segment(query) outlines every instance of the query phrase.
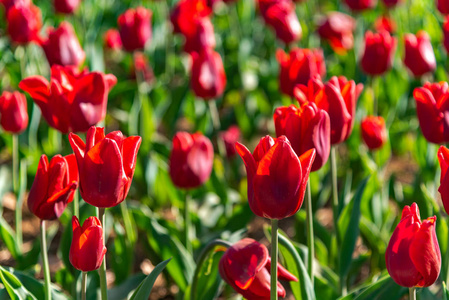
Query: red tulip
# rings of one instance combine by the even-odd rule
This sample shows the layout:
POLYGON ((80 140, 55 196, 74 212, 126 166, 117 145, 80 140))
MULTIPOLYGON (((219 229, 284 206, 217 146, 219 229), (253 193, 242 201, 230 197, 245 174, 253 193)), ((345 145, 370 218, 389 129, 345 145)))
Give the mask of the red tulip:
POLYGON ((194 52, 201 52, 201 50, 205 48, 209 48, 214 49, 216 44, 213 25, 212 25, 211 21, 208 17, 198 18, 193 20, 193 24, 197 27, 192 35, 185 35, 186 41, 184 47, 184 51, 189 53, 194 52))
POLYGON ((382 16, 378 18, 377 18, 374 24, 374 27, 376 31, 380 32, 384 30, 390 33, 391 34, 395 32, 396 30, 396 24, 392 19, 387 16, 382 16))
MULTIPOLYGON (((271 259, 269 255, 268 250, 265 246, 250 238, 244 238, 233 245, 225 252, 220 260, 219 267, 220 274, 224 281, 225 281, 234 288, 234 290, 249 300, 258 299, 270 299, 270 277, 271 259)), ((278 265, 278 279, 289 281, 298 281, 298 279, 279 264, 278 265)), ((286 297, 286 292, 281 283, 277 282, 277 287, 278 297, 286 297)))
POLYGON ((144 48, 146 44, 151 40, 152 34, 151 22, 152 14, 151 10, 149 10, 143 7, 139 7, 135 9, 128 9, 126 12, 119 16, 118 21, 120 36, 125 50, 130 51, 139 50, 144 48))
POLYGON ((275 30, 277 38, 283 41, 284 43, 289 44, 300 39, 302 36, 302 29, 295 11, 295 6, 293 2, 289 0, 259 0, 259 6, 260 10, 265 22, 275 30))
POLYGON ((284 135, 288 138, 296 154, 299 156, 311 149, 316 149, 316 156, 312 166, 311 171, 315 171, 321 168, 327 162, 330 152, 330 121, 328 113, 325 110, 317 108, 316 103, 310 102, 298 108, 294 105, 287 107, 280 107, 276 109, 273 116, 276 130, 277 137, 284 135))
POLYGON ((180 0, 176 5, 171 13, 170 18, 175 33, 180 33, 186 36, 193 36, 197 30, 197 25, 195 24, 195 20, 209 16, 213 12, 206 1, 207 0, 180 0))
POLYGON ((416 110, 421 130, 424 136, 429 142, 437 144, 445 143, 449 142, 449 117, 448 119, 449 111, 449 97, 448 82, 441 82, 439 83, 427 83, 422 87, 416 88, 413 93, 413 95, 416 101, 416 110))
POLYGON ((193 62, 192 64, 191 79, 191 86, 196 96, 200 97, 206 100, 216 98, 222 95, 225 89, 227 82, 222 60, 220 54, 209 48, 203 48, 200 53, 195 52, 191 53, 193 62))
POLYGON ((258 216, 273 219, 281 219, 286 218, 296 213, 302 205, 305 190, 313 162, 315 158, 315 149, 308 150, 298 158, 290 143, 286 137, 282 136, 276 139, 267 136, 262 138, 252 154, 245 146, 237 142, 236 147, 237 152, 242 158, 245 164, 248 178, 248 199, 251 210, 258 216))
POLYGON ((377 4, 377 0, 345 0, 346 5, 352 10, 355 11, 361 11, 374 8, 376 5, 377 4))
POLYGON ((51 28, 48 31, 48 38, 42 42, 42 48, 43 48, 48 61, 51 66, 56 64, 66 66, 79 66, 85 61, 85 54, 80 44, 71 24, 65 21, 61 23, 57 29, 51 28))
POLYGON ((84 272, 92 271, 97 269, 101 266, 105 253, 106 255, 107 250, 104 244, 103 235, 103 228, 98 218, 94 217, 90 217, 84 221, 82 228, 77 217, 73 215, 72 220, 72 225, 73 235, 69 255, 69 259, 72 265, 77 269, 84 272))
POLYGON ((318 76, 308 81, 308 85, 299 85, 295 90, 295 97, 300 104, 310 102, 314 102, 318 108, 325 110, 329 114, 331 130, 331 145, 338 144, 345 141, 350 135, 352 131, 354 122, 356 104, 359 96, 363 88, 363 84, 356 84, 353 80, 349 81, 343 76, 339 77, 333 76, 325 85, 318 76))
POLYGON ((29 7, 32 3, 31 0, 0 0, 0 5, 1 3, 4 7, 6 16, 9 10, 9 9, 16 5, 19 6, 25 6, 29 7))
POLYGON ((9 8, 7 12, 7 25, 8 33, 11 39, 14 43, 21 44, 26 44, 30 42, 40 42, 39 32, 41 28, 42 24, 41 17, 41 12, 39 8, 31 4, 29 5, 24 5, 16 4, 9 8))
POLYGON ((362 120, 361 127, 362 137, 365 143, 369 149, 373 150, 381 148, 387 139, 387 133, 384 120, 381 116, 375 117, 377 116, 370 116, 362 120))
POLYGON ((28 207, 32 213, 42 220, 51 220, 59 218, 68 204, 73 200, 74 193, 78 185, 78 181, 77 166, 75 158, 73 154, 63 157, 59 155, 54 156, 49 163, 46 155, 42 155, 39 162, 38 167, 34 181, 28 196, 28 207))
POLYGON ((436 65, 436 61, 433 49, 428 34, 424 31, 419 31, 416 35, 410 34, 404 34, 405 52, 404 63, 407 67, 413 74, 415 77, 419 77, 427 73, 435 71, 436 65))
POLYGON ((241 132, 238 126, 234 125, 227 128, 229 129, 225 131, 220 134, 220 138, 223 140, 226 150, 226 154, 228 158, 233 158, 237 153, 235 147, 235 143, 239 141, 241 136, 241 132))
POLYGON ((442 28, 444 37, 443 42, 443 44, 447 52, 449 52, 449 16, 446 16, 444 21, 443 26, 442 28))
POLYGON ((385 256, 387 269, 390 275, 397 284, 406 287, 427 287, 433 284, 437 279, 439 275, 441 267, 441 255, 435 231, 436 216, 431 217, 421 222, 418 205, 414 203, 410 206, 405 206, 403 210, 401 220, 394 231, 387 248, 385 256))
POLYGON ((448 174, 449 160, 449 149, 441 145, 438 151, 438 158, 441 170, 440 183, 439 189, 438 190, 441 196, 444 208, 447 214, 449 211, 449 178, 448 174))
POLYGON ((56 12, 64 14, 72 14, 79 6, 81 2, 81 0, 54 0, 54 7, 56 12))
POLYGON ((77 134, 69 133, 69 141, 77 159, 80 182, 80 192, 83 199, 88 203, 94 206, 102 208, 111 207, 115 206, 122 202, 126 197, 130 188, 136 165, 137 155, 141 142, 141 137, 137 136, 133 136, 125 138, 120 131, 115 131, 110 133, 105 136, 103 128, 91 126, 86 135, 86 145, 77 134))
POLYGON ((306 85, 310 79, 316 75, 325 76, 326 70, 322 49, 307 49, 293 48, 288 55, 282 50, 277 50, 276 57, 280 65, 280 73, 279 77, 280 83, 280 88, 283 93, 292 97, 294 96, 294 89, 296 85, 301 84, 306 85))
POLYGON ((400 4, 406 0, 382 0, 385 6, 389 8, 392 8, 399 4, 400 4))
POLYGON ((135 51, 133 57, 133 62, 134 64, 132 70, 132 78, 136 79, 136 75, 139 76, 141 81, 145 81, 149 83, 153 82, 155 80, 155 76, 146 56, 141 52, 135 51))
POLYGON ((18 86, 29 94, 40 108, 43 116, 50 126, 64 133, 71 131, 80 132, 85 132, 92 126, 103 120, 106 114, 107 101, 109 92, 116 83, 116 77, 111 74, 105 74, 98 72, 79 72, 74 68, 55 65, 51 69, 51 79, 49 83, 43 76, 32 76, 22 80, 18 86))
POLYGON ((28 124, 28 117, 26 97, 22 94, 18 92, 11 93, 6 91, 4 91, 0 97, 0 123, 2 127, 5 131, 17 134, 25 130, 28 124))
POLYGON ((440 13, 445 15, 449 14, 449 0, 436 0, 436 4, 437 8, 438 9, 440 13))
POLYGON ((340 12, 331 12, 326 18, 320 25, 318 29, 318 33, 322 39, 327 40, 330 44, 334 51, 338 53, 344 53, 348 50, 352 49, 354 44, 354 40, 353 33, 356 24, 354 19, 350 16, 340 12))
POLYGON ((365 47, 361 61, 361 67, 364 72, 370 75, 380 75, 384 73, 390 69, 392 65, 396 43, 396 38, 392 37, 388 31, 382 31, 378 33, 374 33, 368 30, 365 35, 365 47))
POLYGON ((104 36, 104 43, 106 48, 114 50, 120 50, 123 46, 120 35, 119 31, 116 29, 110 29, 108 30, 107 30, 104 36))
POLYGON ((213 165, 214 152, 212 144, 208 138, 199 133, 192 134, 185 132, 178 132, 173 139, 173 147, 170 155, 169 164, 170 170, 169 172, 172 180, 175 186, 186 189, 195 188, 201 185, 209 179, 213 165))

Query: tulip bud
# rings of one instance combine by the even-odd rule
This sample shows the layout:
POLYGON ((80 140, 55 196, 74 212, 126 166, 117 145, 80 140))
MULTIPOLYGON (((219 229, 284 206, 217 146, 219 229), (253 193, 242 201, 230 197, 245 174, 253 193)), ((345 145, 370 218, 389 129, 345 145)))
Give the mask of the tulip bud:
POLYGON ((245 164, 248 178, 248 199, 251 210, 258 216, 273 219, 281 219, 286 218, 296 213, 301 207, 304 197, 305 190, 313 162, 315 158, 315 149, 308 150, 298 158, 287 138, 284 135, 276 139, 267 136, 261 139, 253 154, 243 145, 237 142, 236 145, 236 150, 242 158, 245 164))
POLYGON ((28 124, 28 117, 26 97, 22 94, 18 92, 11 93, 6 91, 0 96, 0 123, 3 129, 8 132, 17 134, 25 130, 28 124))
POLYGON ((150 83, 154 81, 155 80, 155 76, 146 56, 141 52, 135 51, 133 57, 133 62, 134 64, 132 68, 132 78, 136 79, 136 76, 139 76, 140 80, 140 81, 150 83))
POLYGON ((331 12, 324 20, 320 25, 318 29, 318 33, 323 40, 327 40, 330 44, 334 51, 338 53, 344 53, 348 50, 353 48, 354 41, 353 32, 355 28, 355 20, 350 16, 340 12, 331 12))
POLYGON ((31 1, 32 0, 0 0, 0 4, 2 4, 5 10, 5 14, 6 16, 9 10, 9 9, 16 5, 19 6, 28 6, 28 7, 32 4, 31 1))
POLYGON ((436 216, 431 217, 421 222, 418 205, 414 203, 410 206, 405 206, 402 212, 401 220, 394 231, 387 248, 385 256, 387 269, 390 275, 397 284, 406 287, 427 287, 433 284, 437 279, 439 275, 441 267, 441 256, 438 242, 435 231, 436 216))
POLYGON ((387 16, 382 16, 378 18, 377 18, 374 24, 374 27, 377 32, 380 32, 384 30, 390 33, 391 34, 395 32, 396 30, 396 24, 392 19, 387 16))
POLYGON ((396 38, 392 37, 388 31, 382 31, 378 33, 374 33, 368 30, 365 35, 365 45, 363 54, 360 62, 362 70, 366 73, 370 75, 380 75, 384 73, 390 69, 392 65, 396 43, 396 38))
POLYGON ((43 48, 48 61, 51 66, 55 65, 70 66, 79 66, 85 61, 85 54, 80 44, 71 24, 64 21, 59 26, 57 29, 51 28, 48 31, 48 38, 42 42, 42 48, 43 48))
POLYGON ((449 14, 449 0, 436 0, 436 6, 438 10, 441 14, 445 15, 449 14))
POLYGON ((211 48, 211 49, 215 48, 216 43, 214 33, 214 29, 212 24, 209 18, 205 17, 203 18, 198 18, 193 21, 196 27, 196 28, 193 34, 185 36, 186 40, 184 47, 184 51, 189 53, 194 52, 201 52, 202 49, 207 48, 211 48))
POLYGON ((424 31, 419 31, 416 36, 412 34, 404 34, 405 52, 404 63, 407 67, 413 74, 415 77, 419 77, 427 73, 435 71, 436 65, 436 61, 433 49, 428 34, 424 31))
POLYGON ((361 124, 361 131, 363 140, 367 146, 371 150, 375 150, 381 148, 387 140, 387 133, 384 120, 382 117, 371 116, 364 119, 361 124))
POLYGON ((104 244, 103 235, 103 228, 98 218, 94 217, 90 217, 84 221, 82 228, 77 217, 73 215, 72 220, 72 225, 73 235, 69 255, 69 259, 72 265, 77 269, 84 272, 92 271, 100 268, 105 254, 106 254, 107 250, 104 244))
POLYGON ((449 213, 449 178, 448 174, 449 160, 449 149, 441 145, 438 151, 438 158, 441 170, 440 183, 440 185, 438 189, 439 193, 440 193, 443 204, 446 213, 449 213))
POLYGON ((235 147, 235 143, 239 141, 241 136, 241 132, 238 126, 233 125, 228 128, 229 129, 225 131, 220 134, 220 137, 223 141, 226 149, 226 154, 228 158, 233 158, 237 153, 235 147))
POLYGON ((135 50, 139 50, 144 48, 147 42, 151 41, 152 34, 151 21, 152 15, 152 11, 144 8, 145 7, 139 7, 135 9, 129 9, 118 18, 118 23, 120 34, 124 49, 131 52, 135 50))
MULTIPOLYGON (((222 278, 225 281, 237 292, 247 299, 270 299, 270 277, 271 259, 265 246, 250 238, 244 238, 233 245, 225 252, 220 260, 219 267, 219 271, 222 278)), ((278 265, 278 279, 289 281, 298 281, 298 279, 279 264, 278 265)), ((278 297, 286 297, 286 292, 281 283, 277 281, 277 287, 278 297)))
POLYGON ((176 5, 172 11, 170 17, 171 22, 173 26, 173 31, 176 33, 180 33, 187 37, 195 34, 197 26, 194 21, 208 16, 213 12, 211 8, 205 0, 180 0, 176 5))
POLYGON ((81 0, 54 0, 54 7, 56 12, 64 14, 72 14, 79 6, 81 2, 81 0))
POLYGON ((191 74, 191 87, 195 94, 197 96, 207 100, 216 98, 222 95, 225 89, 227 80, 223 65, 223 64, 220 54, 209 48, 203 48, 200 53, 193 52, 191 55, 193 60, 191 74))
POLYGON ((21 44, 26 44, 30 42, 40 42, 39 32, 41 28, 42 24, 41 17, 41 12, 39 8, 31 4, 29 5, 24 5, 16 4, 9 8, 7 12, 7 25, 8 33, 11 39, 14 43, 21 44))
POLYGON ((199 133, 192 134, 185 132, 178 132, 173 139, 173 147, 170 155, 169 164, 169 172, 172 180, 175 186, 186 189, 195 188, 201 185, 209 179, 212 170, 213 164, 214 153, 212 144, 208 138, 199 133))
POLYGON ((346 5, 353 11, 359 12, 365 10, 372 9, 376 6, 377 2, 377 0, 345 0, 346 5))
POLYGON ((137 155, 141 142, 141 137, 137 136, 133 136, 125 138, 120 131, 115 131, 110 133, 105 136, 103 128, 91 126, 86 135, 86 145, 77 134, 69 133, 69 141, 77 159, 80 182, 80 192, 83 199, 88 203, 94 206, 102 208, 111 207, 115 206, 122 202, 126 197, 130 188, 136 165, 137 155))
POLYGON ((42 220, 51 220, 59 218, 68 204, 73 200, 74 193, 78 185, 78 181, 77 166, 75 158, 73 154, 63 157, 59 155, 54 156, 49 163, 46 155, 42 155, 39 162, 38 167, 34 181, 29 193, 27 202, 29 210, 35 215, 42 220))
POLYGON ((119 31, 115 29, 110 29, 108 30, 107 30, 104 36, 104 43, 106 48, 114 50, 120 50, 123 46, 120 35, 119 31))

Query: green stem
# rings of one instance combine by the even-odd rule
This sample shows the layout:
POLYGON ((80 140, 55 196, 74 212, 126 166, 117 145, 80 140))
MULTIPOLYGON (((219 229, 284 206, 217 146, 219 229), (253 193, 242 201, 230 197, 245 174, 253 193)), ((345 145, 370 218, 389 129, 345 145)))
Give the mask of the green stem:
MULTIPOLYGON (((106 255, 105 255, 101 266, 99 270, 100 281, 101 295, 101 299, 103 300, 107 300, 107 289, 106 268, 106 255)), ((99 208, 99 218, 101 221, 103 229, 103 239, 105 244, 106 244, 106 240, 105 233, 106 230, 105 225, 105 208, 99 208)))
POLYGON ((73 212, 74 216, 76 216, 79 220, 79 194, 78 190, 79 189, 75 190, 74 195, 73 208, 73 212))
POLYGON ((278 298, 277 287, 277 279, 278 251, 278 220, 276 219, 272 219, 271 222, 272 226, 271 231, 271 282, 271 293, 270 300, 277 300, 278 298))
POLYGON ((62 137, 61 132, 58 131, 58 130, 51 127, 49 129, 49 137, 50 137, 53 148, 54 153, 56 153, 60 151, 62 143, 62 137))
POLYGON ((185 228, 185 244, 186 248, 189 253, 192 253, 192 247, 190 234, 191 230, 191 226, 190 209, 191 199, 190 195, 188 191, 186 191, 185 198, 184 216, 185 228))
POLYGON ((86 288, 87 276, 87 272, 82 272, 82 285, 81 290, 82 296, 82 300, 86 300, 86 288))
POLYGON ((22 206, 23 202, 22 200, 23 194, 21 194, 21 188, 19 185, 19 144, 18 135, 14 134, 12 136, 12 162, 13 184, 13 191, 16 197, 15 222, 16 228, 15 226, 16 232, 15 230, 16 236, 16 240, 21 252, 23 243, 22 234, 22 206))
POLYGON ((446 262, 446 283, 448 283, 449 281, 449 241, 446 246, 446 258, 445 256, 446 262))
POLYGON ((44 278, 45 286, 44 284, 45 292, 45 300, 51 300, 51 284, 50 271, 49 267, 47 251, 46 234, 46 222, 45 220, 41 220, 41 245, 42 263, 44 278))
POLYGON ((313 287, 314 281, 314 277, 313 273, 314 265, 314 238, 313 221, 313 217, 312 202, 311 195, 310 180, 309 178, 307 185, 306 206, 307 212, 306 216, 307 230, 307 234, 308 258, 308 273, 311 280, 313 287))
POLYGON ((133 228, 128 209, 126 202, 126 200, 125 200, 120 203, 120 207, 124 222, 126 233, 128 235, 129 241, 132 243, 130 244, 134 244, 136 240, 136 237, 133 228))
POLYGON ((337 242, 338 247, 340 244, 340 238, 338 229, 339 207, 338 193, 337 178, 337 173, 336 152, 336 147, 332 145, 331 150, 331 165, 332 187, 332 201, 333 215, 334 229, 336 234, 337 242))
POLYGON ((409 299, 412 300, 416 300, 416 289, 415 287, 411 287, 410 289, 409 287, 409 299))
POLYGON ((376 77, 369 77, 369 82, 371 90, 373 101, 373 116, 376 116, 378 113, 378 100, 376 96, 377 89, 376 86, 377 81, 376 77))

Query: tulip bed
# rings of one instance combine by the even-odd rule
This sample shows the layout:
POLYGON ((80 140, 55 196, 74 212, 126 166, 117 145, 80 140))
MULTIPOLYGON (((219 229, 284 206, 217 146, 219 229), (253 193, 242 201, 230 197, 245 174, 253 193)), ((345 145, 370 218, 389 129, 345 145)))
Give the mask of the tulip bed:
POLYGON ((449 87, 448 82, 449 0, 168 0, 164 1, 122 0, 0 0, 0 231, 0 299, 178 299, 201 300, 224 299, 340 299, 449 299, 449 149, 449 87))

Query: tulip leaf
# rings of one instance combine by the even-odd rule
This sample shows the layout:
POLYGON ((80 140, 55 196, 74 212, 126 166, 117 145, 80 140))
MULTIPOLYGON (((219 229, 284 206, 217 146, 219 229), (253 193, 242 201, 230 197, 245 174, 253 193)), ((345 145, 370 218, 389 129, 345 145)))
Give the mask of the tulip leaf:
POLYGON ((28 291, 22 284, 17 277, 0 266, 0 280, 1 282, 4 286, 10 298, 10 299, 14 300, 31 299, 38 299, 28 291))
POLYGON ((337 300, 363 300, 382 299, 397 300, 401 299, 404 294, 407 293, 408 289, 397 285, 394 281, 389 275, 386 275, 374 283, 368 286, 363 286, 362 288, 355 291, 346 296, 340 298, 337 300))
POLYGON ((144 300, 148 299, 155 281, 161 272, 165 269, 166 265, 170 262, 171 258, 170 258, 158 264, 154 269, 141 283, 134 292, 131 297, 130 300, 144 300))
POLYGON ((448 291, 446 283, 443 280, 443 300, 449 300, 449 291, 448 291))
POLYGON ((20 250, 16 242, 15 238, 15 234, 13 230, 3 217, 3 216, 0 215, 0 240, 4 243, 14 259, 17 260, 21 255, 20 250))
POLYGON ((145 274, 139 273, 140 274, 135 274, 128 277, 125 281, 118 285, 113 287, 112 289, 108 289, 108 300, 117 300, 128 299, 130 293, 134 291, 141 283, 147 276, 145 274))

